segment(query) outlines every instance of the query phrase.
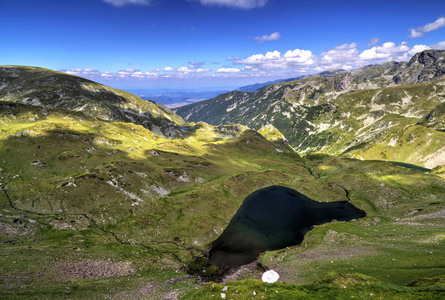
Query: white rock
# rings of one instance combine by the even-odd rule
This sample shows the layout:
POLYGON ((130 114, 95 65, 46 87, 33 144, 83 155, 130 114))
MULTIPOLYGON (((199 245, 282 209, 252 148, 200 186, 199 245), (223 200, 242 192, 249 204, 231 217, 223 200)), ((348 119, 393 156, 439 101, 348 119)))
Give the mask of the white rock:
POLYGON ((225 293, 221 293, 221 297, 222 299, 226 299, 226 294, 225 293))
POLYGON ((279 278, 279 274, 273 270, 269 270, 269 271, 264 272, 262 276, 262 281, 268 283, 272 283, 276 282, 279 278))
POLYGON ((226 286, 221 290, 224 292, 226 292, 228 290, 228 286, 226 286))

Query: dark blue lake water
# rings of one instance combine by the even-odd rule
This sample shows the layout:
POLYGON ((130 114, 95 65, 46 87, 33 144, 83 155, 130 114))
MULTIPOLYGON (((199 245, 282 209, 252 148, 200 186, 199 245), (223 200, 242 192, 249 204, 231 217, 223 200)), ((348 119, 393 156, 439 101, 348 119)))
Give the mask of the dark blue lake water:
POLYGON ((260 253, 269 250, 275 250, 299 244, 303 241, 304 235, 316 225, 324 224, 333 220, 344 221, 365 217, 366 213, 346 201, 340 201, 327 203, 315 201, 292 189, 280 186, 272 186, 257 191, 247 196, 228 226, 218 239, 213 242, 209 254, 210 263, 222 267, 236 266, 250 263, 256 259, 260 253))
POLYGON ((432 170, 427 168, 426 168, 416 165, 401 162, 397 162, 393 161, 390 163, 407 168, 413 169, 422 172, 428 172, 432 170))

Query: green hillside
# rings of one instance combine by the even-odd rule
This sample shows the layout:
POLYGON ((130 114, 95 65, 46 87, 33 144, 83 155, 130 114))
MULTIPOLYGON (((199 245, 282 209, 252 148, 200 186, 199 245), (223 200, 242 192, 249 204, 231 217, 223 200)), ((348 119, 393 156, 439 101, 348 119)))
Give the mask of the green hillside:
MULTIPOLYGON (((150 102, 138 104, 138 98, 100 85, 100 89, 110 89, 114 94, 127 99, 117 104, 100 95, 105 91, 90 93, 77 86, 63 99, 46 96, 65 89, 38 78, 61 78, 57 72, 23 67, 12 73, 4 68, 1 74, 0 133, 0 298, 5 299, 35 298, 148 299, 211 299, 221 297, 222 290, 227 284, 229 298, 249 299, 255 295, 273 299, 288 299, 292 296, 330 298, 347 287, 344 297, 374 295, 385 298, 416 299, 439 299, 444 296, 445 256, 445 233, 443 223, 445 208, 445 180, 439 176, 440 170, 422 172, 385 162, 360 160, 312 153, 303 159, 290 146, 277 128, 270 125, 255 131, 238 124, 214 126, 204 123, 186 123, 169 111, 150 102), (366 211, 368 217, 350 222, 335 222, 317 226, 307 234, 302 244, 263 254, 257 262, 241 267, 221 280, 223 285, 202 282, 218 272, 213 266, 204 265, 206 252, 228 224, 246 196, 257 190, 272 185, 291 187, 314 200, 326 202, 348 200, 355 206, 366 211), (146 110, 152 115, 144 121, 164 120, 155 127, 127 120, 121 115, 106 115, 115 109, 127 111, 126 104, 142 115, 146 110), (265 267, 279 271, 281 282, 269 285, 258 281, 265 267), (32 89, 35 100, 32 104, 25 94, 32 89), (177 130, 174 135, 160 134, 170 132, 177 130), (89 109, 77 109, 89 104, 89 109)), ((67 81, 60 86, 75 86, 75 82, 88 82, 76 77, 60 75, 67 81)), ((431 127, 417 126, 432 131, 431 127)))
POLYGON ((103 120, 117 120, 142 125, 154 132, 166 136, 173 136, 180 133, 178 126, 184 123, 182 119, 161 105, 154 102, 144 100, 132 94, 79 77, 42 68, 21 66, 0 66, 0 101, 14 102, 52 109, 62 109, 82 112, 89 116, 97 117, 103 120))

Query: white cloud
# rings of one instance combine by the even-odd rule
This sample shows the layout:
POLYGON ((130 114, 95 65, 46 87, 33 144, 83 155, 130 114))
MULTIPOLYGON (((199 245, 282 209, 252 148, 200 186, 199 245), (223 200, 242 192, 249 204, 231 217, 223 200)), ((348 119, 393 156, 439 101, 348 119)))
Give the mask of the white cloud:
POLYGON ((136 72, 130 74, 125 77, 128 78, 135 78, 142 79, 153 78, 157 78, 159 75, 155 73, 145 72, 145 73, 140 71, 136 71, 136 72))
POLYGON ((133 73, 136 72, 141 72, 139 71, 141 70, 137 69, 128 68, 122 71, 133 73))
POLYGON ((411 29, 411 34, 407 37, 414 38, 422 37, 425 33, 433 31, 445 26, 445 17, 440 17, 442 18, 438 18, 435 22, 426 24, 426 25, 419 27, 415 29, 411 29))
POLYGON ((369 64, 379 64, 391 61, 407 61, 415 54, 424 50, 432 48, 426 45, 416 45, 411 47, 405 42, 400 43, 398 45, 392 42, 386 42, 381 45, 377 45, 373 47, 364 50, 360 52, 356 43, 340 45, 321 54, 316 61, 317 61, 318 66, 313 70, 318 71, 340 68, 346 70, 354 69, 369 64))
POLYGON ((296 50, 289 50, 283 56, 279 51, 267 52, 265 55, 261 54, 256 54, 241 60, 238 60, 234 63, 240 64, 244 64, 248 66, 255 67, 259 69, 268 70, 285 69, 289 69, 306 66, 312 65, 316 62, 313 59, 312 51, 306 50, 294 49, 296 50))
POLYGON ((415 54, 424 50, 433 48, 440 49, 445 49, 445 40, 443 42, 430 46, 420 44, 411 47, 405 42, 398 44, 392 42, 388 42, 370 47, 360 51, 356 43, 344 44, 328 50, 317 56, 313 55, 311 51, 297 49, 288 51, 283 54, 277 51, 268 52, 265 54, 257 54, 235 61, 236 64, 244 65, 241 71, 253 73, 260 73, 260 71, 265 71, 269 74, 273 74, 277 75, 277 71, 282 70, 285 76, 292 73, 296 74, 301 73, 320 72, 333 69, 343 69, 348 71, 370 64, 380 64, 391 61, 407 61, 415 54))
POLYGON ((201 62, 189 61, 188 64, 190 64, 189 68, 192 69, 197 69, 202 67, 205 63, 206 62, 201 62))
POLYGON ((121 7, 127 5, 150 5, 151 1, 152 0, 104 0, 102 1, 106 3, 117 7, 121 7))
POLYGON ((286 52, 283 56, 288 62, 306 65, 310 65, 313 64, 312 56, 313 56, 311 51, 307 50, 304 50, 296 49, 294 50, 290 50, 286 52))
POLYGON ((216 71, 218 73, 236 73, 241 71, 240 69, 232 68, 221 68, 216 71))
POLYGON ((257 37, 254 37, 254 39, 258 41, 260 44, 266 41, 271 41, 278 40, 282 37, 281 36, 279 32, 276 32, 269 35, 265 35, 257 37))
POLYGON ((422 27, 421 28, 422 31, 427 32, 433 31, 445 26, 445 17, 438 18, 435 22, 427 24, 422 27))
POLYGON ((253 72, 259 71, 259 70, 258 68, 254 68, 251 66, 245 66, 242 70, 242 71, 253 72))
POLYGON ((411 30, 411 34, 407 37, 414 38, 422 37, 425 34, 422 32, 420 32, 415 29, 411 29, 410 32, 411 30))
POLYGON ((131 77, 140 78, 144 78, 145 76, 145 74, 141 72, 135 72, 130 75, 131 77))
POLYGON ((378 63, 382 63, 393 60, 400 61, 409 59, 408 53, 411 49, 405 42, 398 45, 391 42, 389 42, 382 45, 372 47, 360 52, 356 43, 344 44, 322 53, 317 61, 320 68, 317 71, 339 68, 347 70, 363 66, 367 64, 378 63))
POLYGON ((370 42, 367 43, 367 45, 371 47, 377 44, 380 40, 378 37, 375 37, 371 39, 370 42))
POLYGON ((118 71, 116 76, 121 78, 125 78, 131 76, 131 72, 122 71, 118 71))
POLYGON ((178 72, 187 73, 193 72, 193 70, 191 70, 187 67, 182 67, 178 69, 178 72))
POLYGON ((100 77, 102 74, 99 70, 91 69, 71 69, 69 70, 64 72, 68 74, 82 77, 92 79, 100 77))
POLYGON ((196 72, 199 73, 209 72, 213 70, 209 69, 205 69, 200 68, 196 69, 196 72))
POLYGON ((407 54, 410 48, 406 42, 402 42, 401 44, 397 45, 392 42, 387 42, 380 46, 376 46, 369 49, 363 51, 359 56, 359 58, 365 61, 377 61, 377 62, 393 60, 399 61, 406 60, 409 58, 407 54))
POLYGON ((111 72, 108 71, 104 72, 101 76, 102 78, 107 79, 113 79, 114 76, 113 76, 111 72))
POLYGON ((416 45, 412 47, 411 50, 408 51, 408 53, 410 56, 414 56, 416 53, 421 52, 428 49, 432 49, 428 46, 424 45, 416 45))
POLYGON ((352 43, 350 44, 346 44, 340 45, 332 49, 322 53, 320 57, 319 63, 325 66, 323 69, 330 68, 338 68, 346 62, 356 60, 360 53, 357 48, 357 43, 352 43))
POLYGON ((167 67, 163 69, 165 72, 169 72, 173 73, 172 77, 177 77, 184 78, 182 77, 192 76, 193 74, 209 72, 212 70, 208 69, 198 68, 185 67, 181 67, 177 69, 171 67, 167 67))
POLYGON ((430 46, 432 47, 430 48, 435 49, 445 49, 445 41, 442 41, 436 44, 430 46))
POLYGON ((206 5, 210 6, 213 5, 224 6, 228 7, 245 9, 260 8, 265 6, 267 2, 267 0, 198 0, 202 5, 206 5))
POLYGON ((92 80, 113 80, 118 79, 116 80, 135 79, 141 79, 156 78, 160 76, 155 73, 145 72, 145 73, 140 70, 136 69, 132 69, 128 68, 128 69, 123 70, 113 73, 109 71, 103 72, 103 73, 98 70, 92 69, 81 69, 59 70, 69 74, 78 76, 92 80))
POLYGON ((224 76, 229 77, 253 77, 257 76, 268 77, 290 77, 300 74, 306 74, 340 68, 349 71, 370 64, 380 64, 390 61, 407 61, 415 54, 427 49, 445 49, 445 40, 436 44, 430 45, 418 44, 411 47, 405 42, 398 44, 388 42, 359 50, 358 44, 354 43, 340 45, 332 49, 327 50, 319 55, 315 55, 309 50, 296 49, 287 51, 283 54, 276 50, 267 52, 263 54, 255 54, 243 59, 228 57, 234 63, 233 67, 228 66, 213 70, 200 67, 203 63, 188 61, 189 66, 176 68, 168 66, 163 69, 156 68, 153 72, 147 72, 134 68, 129 68, 115 72, 103 72, 93 69, 73 69, 60 71, 97 81, 112 80, 146 80, 162 78, 199 78, 224 76))

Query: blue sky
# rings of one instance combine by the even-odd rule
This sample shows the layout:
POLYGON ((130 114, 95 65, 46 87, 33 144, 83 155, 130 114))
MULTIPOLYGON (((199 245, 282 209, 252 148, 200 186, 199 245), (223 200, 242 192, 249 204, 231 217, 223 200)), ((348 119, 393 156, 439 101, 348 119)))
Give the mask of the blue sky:
POLYGON ((27 65, 43 67, 85 77, 117 88, 187 88, 239 86, 248 84, 298 76, 335 68, 350 70, 367 64, 380 63, 392 60, 408 60, 414 53, 429 48, 445 49, 445 1, 441 0, 386 0, 360 1, 340 0, 334 1, 314 0, 310 1, 290 0, 0 0, 0 65, 27 65))

